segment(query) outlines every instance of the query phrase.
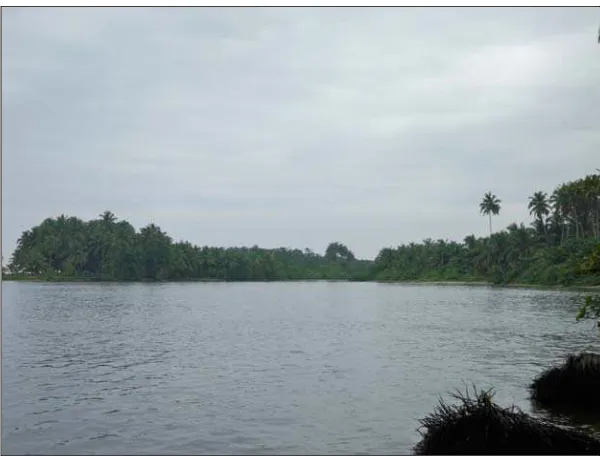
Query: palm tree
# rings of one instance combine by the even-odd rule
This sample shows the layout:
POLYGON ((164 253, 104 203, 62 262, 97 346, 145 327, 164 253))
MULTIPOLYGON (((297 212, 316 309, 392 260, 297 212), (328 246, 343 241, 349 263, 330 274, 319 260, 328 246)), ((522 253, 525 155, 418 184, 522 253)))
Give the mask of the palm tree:
POLYGON ((550 199, 550 202, 553 206, 557 219, 560 220, 561 226, 561 244, 564 239, 570 236, 571 227, 576 220, 574 216, 574 208, 572 204, 570 191, 567 185, 564 184, 555 189, 550 199))
POLYGON ((492 215, 498 215, 500 211, 500 205, 501 201, 494 195, 490 192, 487 192, 484 196, 482 201, 480 204, 480 213, 489 216, 489 219, 490 237, 492 233, 492 215))
POLYGON ((550 207, 546 192, 536 191, 533 196, 529 197, 529 201, 528 208, 530 214, 535 216, 539 222, 539 225, 543 227, 544 232, 546 232, 546 225, 544 221, 543 217, 548 215, 550 212, 550 207))
POLYGON ((117 218, 115 216, 111 211, 107 210, 100 214, 99 216, 104 223, 108 225, 112 224, 112 223, 116 222, 117 218))

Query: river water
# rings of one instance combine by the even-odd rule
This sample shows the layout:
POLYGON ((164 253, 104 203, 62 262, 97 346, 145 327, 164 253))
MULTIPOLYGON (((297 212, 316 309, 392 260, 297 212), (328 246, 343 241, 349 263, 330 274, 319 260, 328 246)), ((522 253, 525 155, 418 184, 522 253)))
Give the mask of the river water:
POLYGON ((576 294, 567 292, 460 286, 439 286, 328 282, 282 283, 86 284, 2 283, 2 453, 120 454, 287 453, 408 453, 419 438, 417 420, 431 412, 439 397, 472 382, 479 388, 495 387, 497 402, 530 410, 526 387, 540 371, 572 351, 598 348, 598 338, 592 323, 575 323, 576 294))

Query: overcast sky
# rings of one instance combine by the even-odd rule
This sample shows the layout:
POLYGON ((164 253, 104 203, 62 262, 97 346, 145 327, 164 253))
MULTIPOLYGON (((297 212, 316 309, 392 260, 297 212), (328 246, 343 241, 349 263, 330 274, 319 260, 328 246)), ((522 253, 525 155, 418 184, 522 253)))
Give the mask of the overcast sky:
POLYGON ((342 241, 360 257, 374 257, 381 248, 431 237, 461 240, 468 234, 486 235, 489 223, 477 210, 483 193, 491 189, 502 201, 501 214, 493 220, 496 229, 515 221, 530 222, 526 198, 538 189, 551 192, 557 184, 584 176, 600 166, 600 46, 597 42, 600 8, 431 9, 421 8, 334 9, 74 8, 3 8, 2 29, 2 249, 6 262, 22 232, 48 217, 63 214, 89 219, 108 209, 138 228, 154 221, 176 240, 188 240, 198 245, 294 247, 322 252, 330 241, 342 241))

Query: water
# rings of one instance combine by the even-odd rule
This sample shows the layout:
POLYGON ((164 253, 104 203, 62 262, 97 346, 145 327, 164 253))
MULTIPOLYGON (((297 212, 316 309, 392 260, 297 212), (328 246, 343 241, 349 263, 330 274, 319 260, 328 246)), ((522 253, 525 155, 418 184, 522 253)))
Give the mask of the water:
POLYGON ((2 448, 4 453, 120 454, 285 453, 348 453, 407 454, 419 439, 417 420, 431 412, 439 397, 472 381, 480 388, 495 387, 499 404, 515 404, 530 412, 526 387, 534 376, 565 354, 584 349, 598 350, 598 337, 591 323, 573 323, 578 304, 569 292, 473 287, 314 282, 310 283, 80 284, 3 283, 2 291, 2 448))

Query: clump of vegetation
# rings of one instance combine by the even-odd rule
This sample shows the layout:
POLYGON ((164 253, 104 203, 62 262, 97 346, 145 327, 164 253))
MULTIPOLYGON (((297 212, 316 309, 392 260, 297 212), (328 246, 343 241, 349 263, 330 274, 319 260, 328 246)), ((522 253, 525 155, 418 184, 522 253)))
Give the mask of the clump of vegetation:
POLYGON ((530 386, 531 399, 540 405, 548 408, 557 407, 575 407, 582 410, 600 410, 600 354, 592 353, 582 353, 577 355, 570 355, 562 365, 550 368, 536 377, 530 386))
POLYGON ((448 405, 441 400, 433 413, 420 421, 422 427, 419 431, 423 439, 414 447, 414 452, 421 455, 430 454, 598 454, 600 450, 600 441, 580 431, 567 427, 560 426, 529 416, 514 406, 503 408, 493 402, 493 395, 491 391, 478 392, 474 387, 474 395, 458 393, 452 396, 460 401, 459 405, 448 405))

